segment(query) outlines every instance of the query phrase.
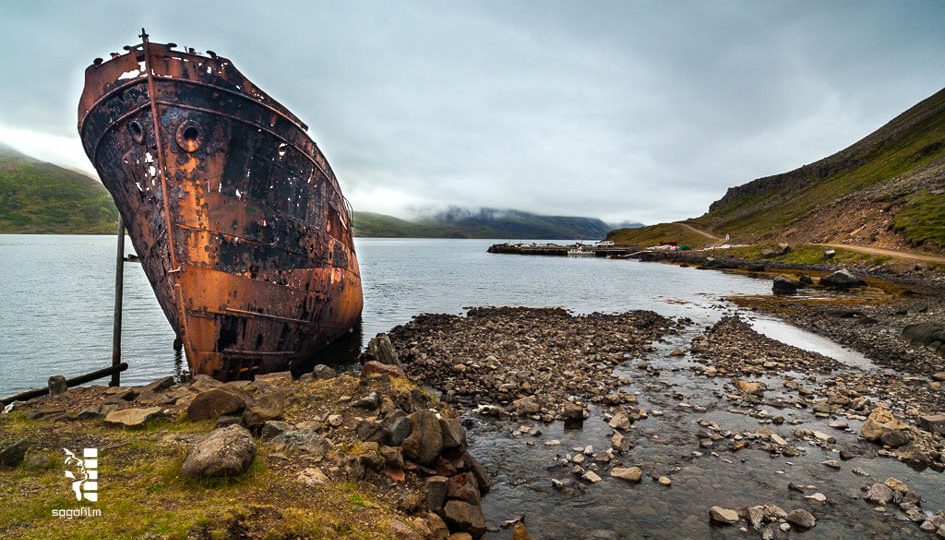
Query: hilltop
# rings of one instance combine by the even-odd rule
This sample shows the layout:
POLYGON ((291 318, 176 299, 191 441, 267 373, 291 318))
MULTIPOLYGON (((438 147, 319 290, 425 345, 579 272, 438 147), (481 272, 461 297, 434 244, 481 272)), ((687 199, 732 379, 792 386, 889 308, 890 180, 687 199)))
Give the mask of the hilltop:
POLYGON ((719 237, 729 234, 734 242, 835 243, 893 249, 906 249, 937 253, 945 252, 945 89, 917 104, 853 145, 825 158, 792 171, 758 179, 730 189, 701 216, 681 223, 661 224, 659 231, 650 227, 634 231, 623 230, 611 232, 610 239, 627 244, 650 245, 656 240, 694 241, 696 246, 714 242, 705 236, 694 237, 686 225, 719 237))
POLYGON ((433 216, 410 221, 381 214, 365 212, 354 212, 354 235, 362 237, 428 237, 451 238, 504 238, 529 239, 602 239, 611 228, 604 222, 597 218, 540 215, 516 210, 504 210, 485 208, 474 210, 452 208, 433 216))
POLYGON ((118 213, 109 194, 99 182, 81 173, 37 160, 0 144, 0 233, 52 233, 61 234, 82 233, 87 234, 114 233, 118 222, 118 213))

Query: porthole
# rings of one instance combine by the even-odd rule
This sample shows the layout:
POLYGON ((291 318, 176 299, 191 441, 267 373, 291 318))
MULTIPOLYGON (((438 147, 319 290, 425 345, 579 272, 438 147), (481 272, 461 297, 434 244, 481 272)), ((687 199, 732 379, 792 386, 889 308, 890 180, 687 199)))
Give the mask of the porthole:
POLYGON ((143 129, 140 123, 136 120, 132 120, 128 125, 128 130, 133 140, 137 143, 142 143, 144 139, 143 129))
POLYGON ((195 122, 188 120, 181 123, 178 128, 176 134, 176 140, 181 149, 187 152, 194 152, 202 145, 204 134, 203 129, 195 122))

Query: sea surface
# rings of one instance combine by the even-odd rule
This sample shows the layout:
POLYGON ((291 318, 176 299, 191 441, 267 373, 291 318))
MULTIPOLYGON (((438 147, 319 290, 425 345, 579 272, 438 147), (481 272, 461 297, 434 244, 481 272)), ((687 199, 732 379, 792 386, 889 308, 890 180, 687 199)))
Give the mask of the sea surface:
MULTIPOLYGON (((362 273, 365 302, 362 333, 354 338, 363 342, 421 313, 463 313, 463 307, 485 305, 562 306, 579 313, 649 309, 669 316, 687 316, 700 323, 711 324, 728 308, 720 299, 731 294, 762 294, 770 292, 770 282, 731 274, 636 261, 583 258, 546 257, 487 254, 487 246, 500 240, 359 238, 356 242, 362 273)), ((44 385, 50 375, 74 376, 108 366, 111 362, 116 237, 112 236, 66 235, 0 235, 0 397, 44 385)), ((122 384, 140 384, 177 371, 183 363, 172 347, 174 335, 138 263, 125 264, 122 358, 130 367, 122 376, 122 384)), ((757 323, 764 332, 784 341, 856 363, 863 359, 855 353, 774 319, 757 323)), ((133 253, 130 241, 126 239, 126 252, 133 253)))

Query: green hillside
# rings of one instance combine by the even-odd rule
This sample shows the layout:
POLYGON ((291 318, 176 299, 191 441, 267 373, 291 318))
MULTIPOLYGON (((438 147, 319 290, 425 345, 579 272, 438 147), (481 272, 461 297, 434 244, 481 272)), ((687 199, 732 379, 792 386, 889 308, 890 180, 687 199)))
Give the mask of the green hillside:
POLYGON ((514 210, 503 210, 486 208, 475 210, 452 208, 444 212, 415 221, 409 221, 385 215, 365 212, 354 212, 354 236, 365 237, 408 237, 530 239, 602 239, 610 228, 601 220, 594 218, 559 216, 547 216, 514 210))
POLYGON ((114 233, 118 222, 118 213, 109 194, 99 182, 83 174, 34 159, 0 145, 0 233, 54 233, 58 234, 77 233, 85 234, 114 233))
MULTIPOLYGON (((828 157, 789 172, 763 178, 729 189, 723 197, 711 205, 707 213, 686 223, 719 236, 730 234, 734 242, 763 242, 784 241, 794 243, 830 242, 904 249, 915 249, 935 253, 945 251, 945 89, 914 106, 855 144, 828 157)), ((624 236, 646 235, 646 231, 637 231, 624 236)))

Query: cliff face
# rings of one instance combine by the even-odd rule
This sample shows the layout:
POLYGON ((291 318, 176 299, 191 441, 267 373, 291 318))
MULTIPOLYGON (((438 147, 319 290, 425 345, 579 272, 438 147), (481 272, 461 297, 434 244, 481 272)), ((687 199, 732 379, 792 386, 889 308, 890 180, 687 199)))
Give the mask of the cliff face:
POLYGON ((729 233, 740 241, 783 240, 797 242, 841 242, 899 248, 916 248, 937 252, 945 249, 945 89, 914 106, 855 144, 828 157, 786 173, 766 177, 729 189, 723 197, 712 204, 706 214, 689 222, 694 225, 722 235, 729 233))

